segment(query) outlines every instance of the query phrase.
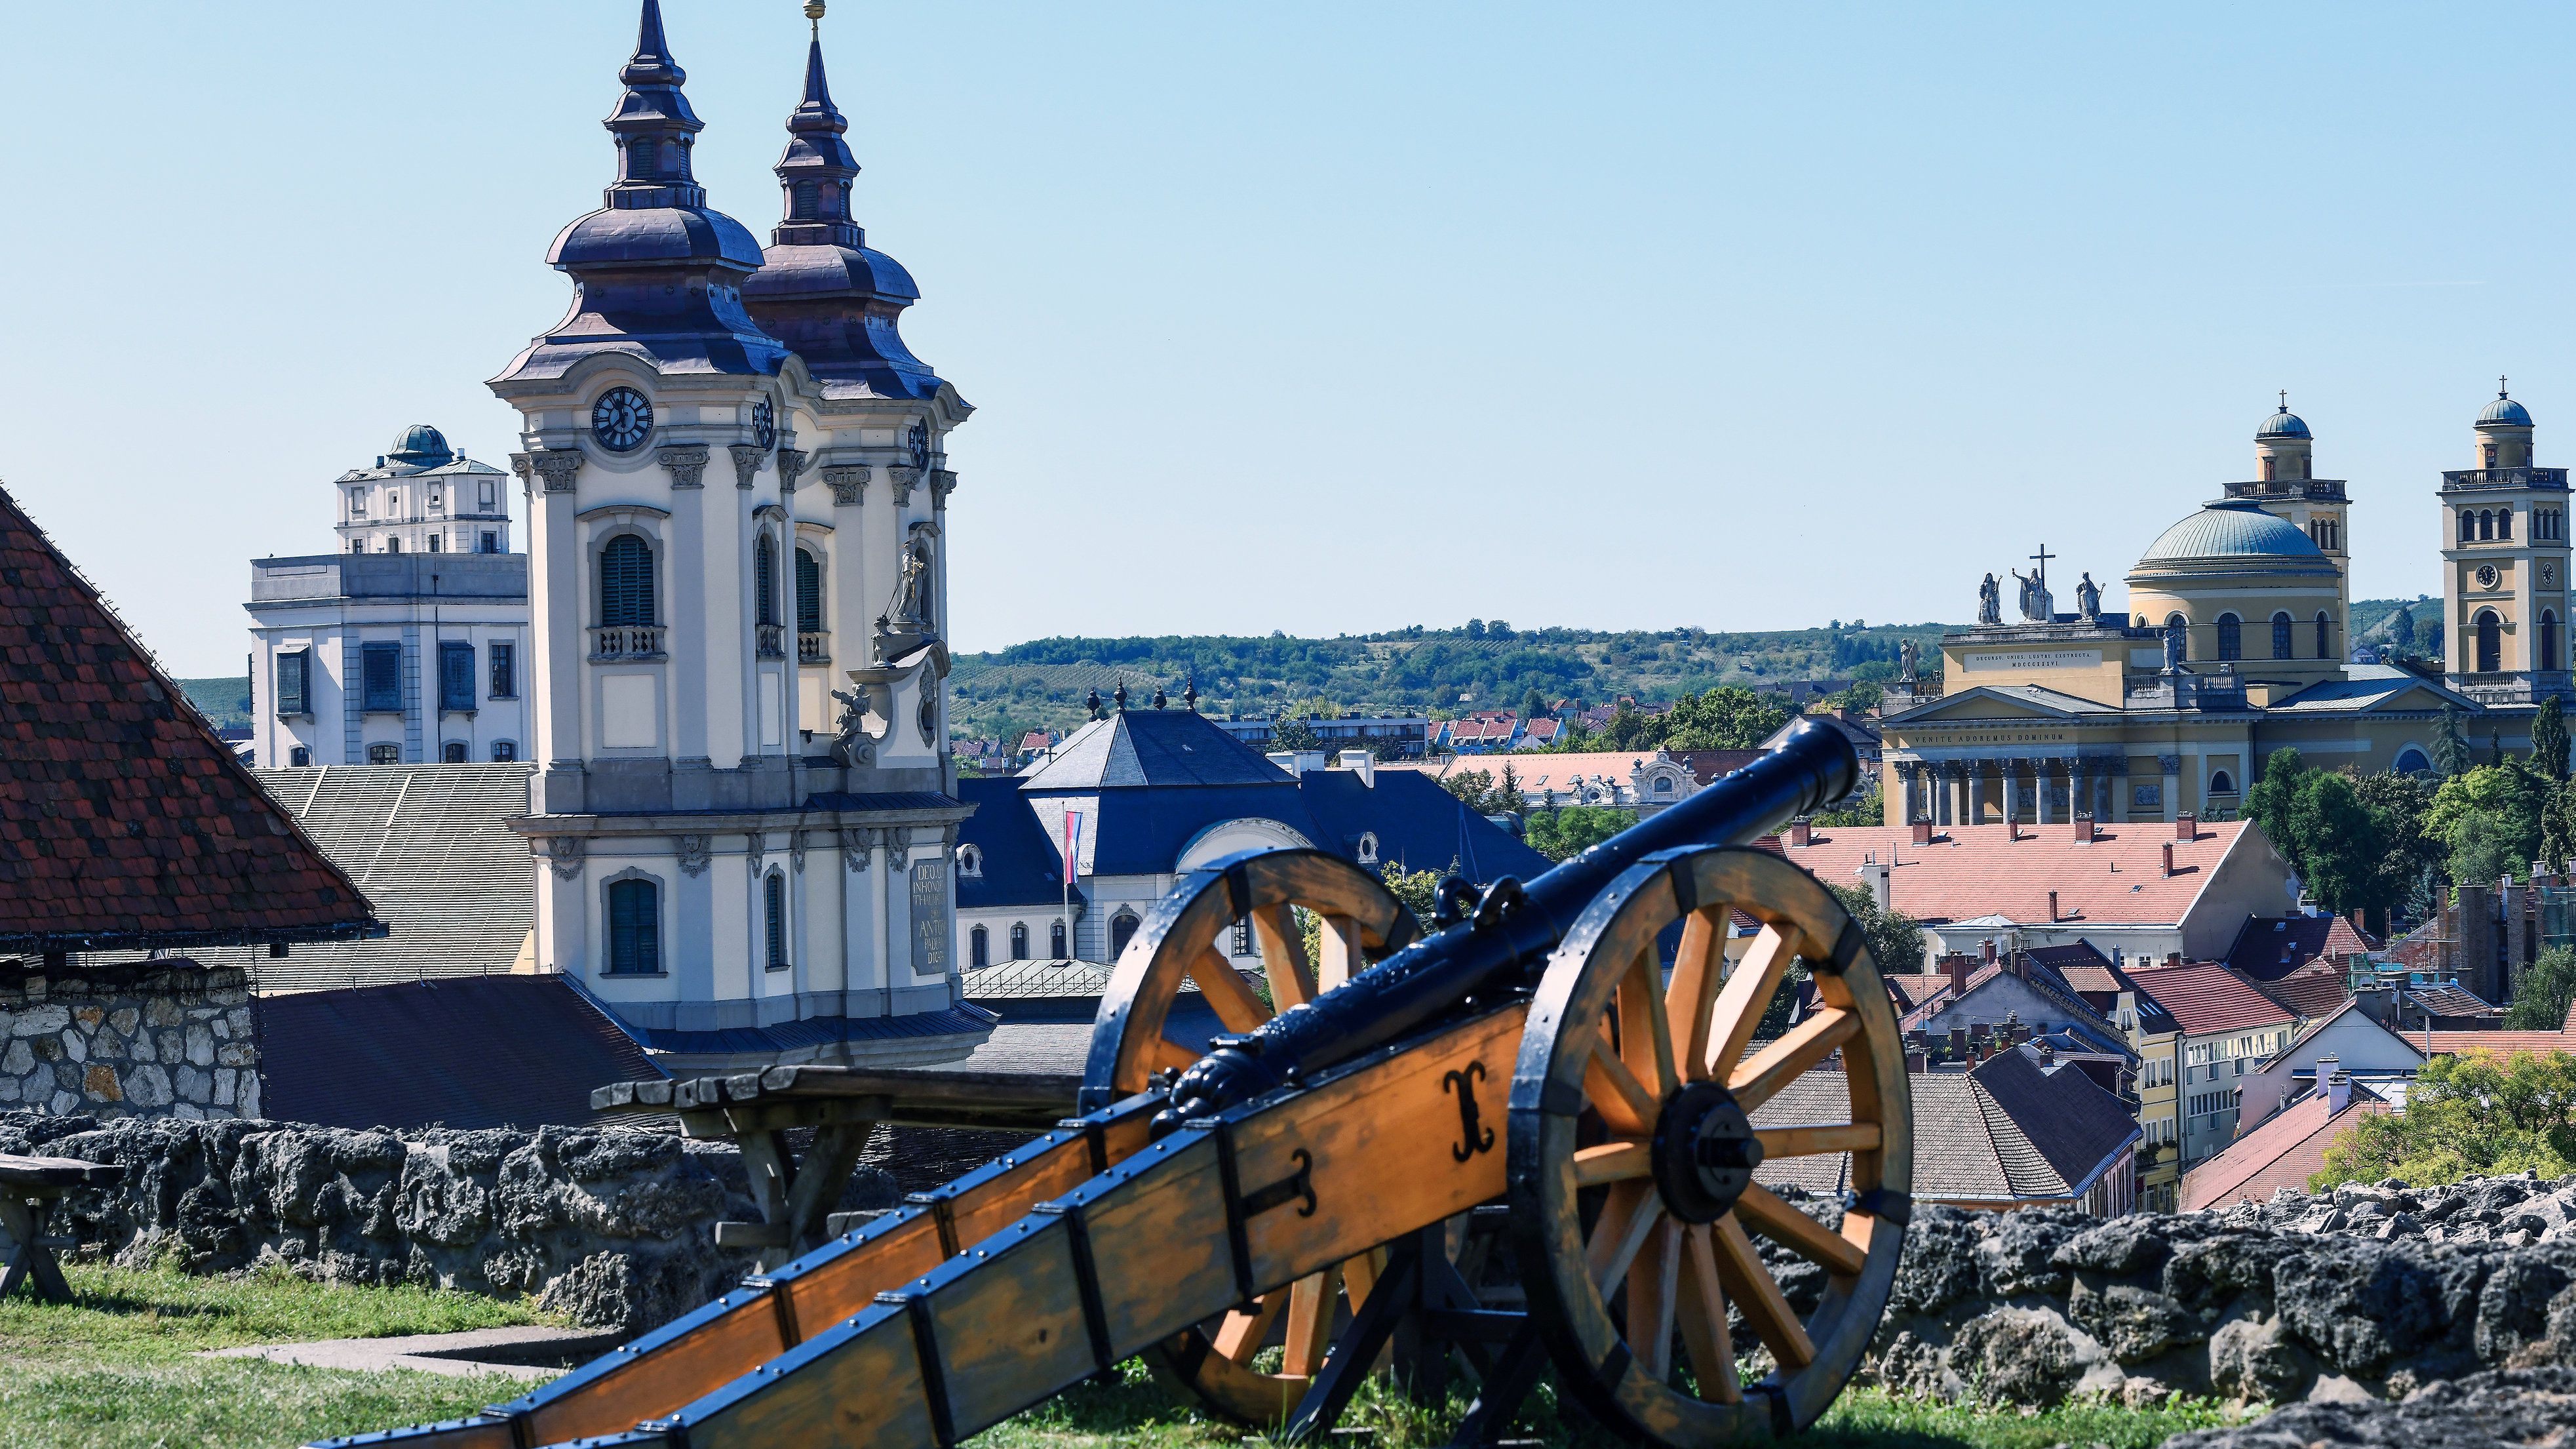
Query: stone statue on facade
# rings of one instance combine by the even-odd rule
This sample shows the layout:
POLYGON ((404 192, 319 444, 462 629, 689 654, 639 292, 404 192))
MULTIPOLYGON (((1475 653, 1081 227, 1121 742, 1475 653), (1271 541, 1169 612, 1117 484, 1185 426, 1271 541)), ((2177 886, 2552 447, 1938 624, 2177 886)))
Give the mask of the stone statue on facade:
POLYGON ((868 712, 863 696, 853 691, 831 690, 831 697, 842 705, 837 720, 837 733, 827 752, 843 768, 862 768, 872 766, 875 740, 867 734, 864 723, 868 712))
POLYGON ((1978 623, 1985 625, 2000 625, 2000 597, 1998 580, 1988 571, 1980 585, 1979 598, 1978 623))
POLYGON ((1919 641, 1907 637, 1900 644, 1901 681, 1911 684, 1919 681, 1919 641))
POLYGON ((2186 637, 2183 625, 2167 625, 2164 631, 2164 672, 2171 674, 2181 672, 2186 652, 2186 637))
POLYGON ((2088 570, 2082 576, 2076 590, 2077 612, 2086 623, 2099 625, 2101 610, 2101 595, 2099 587, 2092 581, 2088 570))
POLYGON ((2050 592, 2039 574, 2023 575, 2017 570, 2011 570, 2020 587, 2019 606, 2023 622, 2046 623, 2054 621, 2053 602, 2050 592))
POLYGON ((917 537, 903 548, 897 584, 889 609, 888 623, 900 632, 920 632, 931 625, 929 597, 931 561, 927 541, 917 537))

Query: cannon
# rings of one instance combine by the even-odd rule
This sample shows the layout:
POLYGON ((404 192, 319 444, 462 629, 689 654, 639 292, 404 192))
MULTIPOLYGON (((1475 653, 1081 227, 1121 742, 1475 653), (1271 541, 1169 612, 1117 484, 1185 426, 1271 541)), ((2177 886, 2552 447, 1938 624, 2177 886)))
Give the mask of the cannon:
POLYGON ((1460 1440, 1490 1440, 1546 1366, 1590 1415, 1631 1440, 1680 1448, 1801 1430, 1832 1404, 1874 1335, 1891 1290, 1910 1212, 1911 1110, 1896 1017, 1861 928, 1821 882, 1752 840, 1854 788, 1858 762, 1840 732, 1807 723, 1754 763, 1530 881, 1443 887, 1428 935, 1382 883, 1335 855, 1303 848, 1239 854, 1189 876, 1150 913, 1117 961, 1093 1035, 1077 1118, 889 1215, 840 1236, 563 1378, 475 1417, 331 1442, 422 1449, 517 1449, 558 1444, 734 1449, 788 1445, 948 1446, 1141 1354, 1164 1382, 1217 1415, 1300 1439, 1328 1431, 1365 1375, 1389 1365, 1420 1378, 1463 1367, 1478 1389, 1460 1440), (1831 1227, 1754 1180, 1765 1159, 1847 1153, 1840 1219, 1831 1227), (1756 1122, 1755 1113, 1796 1078, 1838 1066, 1847 1112, 1835 1122, 1756 1122), (1195 989, 1227 1029, 1203 1055, 1164 1033, 1179 993, 1195 989), (1247 920, 1259 940, 1264 978, 1250 981, 1214 948, 1219 933, 1247 920), (1803 1313, 1753 1238, 1822 1272, 1803 1313), (1795 1024, 1761 1037, 1767 1011, 1803 969, 1814 996, 1795 1024))

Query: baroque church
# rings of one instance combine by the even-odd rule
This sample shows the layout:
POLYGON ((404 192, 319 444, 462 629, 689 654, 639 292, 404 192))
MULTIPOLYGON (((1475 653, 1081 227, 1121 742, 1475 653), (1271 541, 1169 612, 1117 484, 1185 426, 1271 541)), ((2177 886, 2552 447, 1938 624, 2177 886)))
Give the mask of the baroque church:
POLYGON ((1942 639, 1942 681, 1932 685, 1911 668, 1886 698, 1882 784, 1887 824, 2059 823, 2232 818, 2269 752, 2292 746, 2311 764, 2371 771, 2428 771, 2447 710, 2458 710, 2471 743, 2526 751, 2539 702, 2576 694, 2566 660, 2568 470, 2534 466, 2532 416, 2501 390, 2473 422, 2472 467, 2442 473, 2445 670, 2439 680, 2354 654, 2349 577, 2349 498, 2345 481, 2314 476, 2311 429, 2283 403, 2254 435, 2256 471, 2163 532, 2129 571, 2127 616, 2106 616, 2089 573, 2075 590, 2075 611, 2059 612, 2046 576, 2046 549, 2019 583, 2018 618, 2006 619, 1998 581, 1989 573, 1981 588, 1978 624, 1942 639))
POLYGON ((954 962, 952 854, 966 816, 946 742, 947 438, 972 409, 903 343, 898 320, 919 294, 906 269, 868 245, 851 207, 857 165, 829 91, 817 22, 777 174, 785 214, 766 247, 710 202, 691 165, 697 118, 655 0, 643 0, 639 36, 609 117, 615 171, 601 205, 564 227, 546 257, 576 288, 570 309, 488 383, 520 416, 523 447, 510 461, 527 497, 531 812, 514 824, 537 852, 535 968, 562 972, 680 1072, 796 1059, 897 1064, 953 1059, 987 1037, 995 1018, 962 1000, 954 962))

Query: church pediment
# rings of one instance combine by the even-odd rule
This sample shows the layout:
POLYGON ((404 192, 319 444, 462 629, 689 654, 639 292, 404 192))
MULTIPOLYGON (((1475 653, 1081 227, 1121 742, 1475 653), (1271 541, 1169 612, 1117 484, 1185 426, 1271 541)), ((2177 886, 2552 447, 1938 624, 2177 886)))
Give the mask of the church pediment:
POLYGON ((2062 720, 2075 718, 2088 711, 2069 706, 2078 703, 2034 691, 2010 691, 1980 688, 1940 699, 1887 720, 1890 727, 1997 720, 2062 720))

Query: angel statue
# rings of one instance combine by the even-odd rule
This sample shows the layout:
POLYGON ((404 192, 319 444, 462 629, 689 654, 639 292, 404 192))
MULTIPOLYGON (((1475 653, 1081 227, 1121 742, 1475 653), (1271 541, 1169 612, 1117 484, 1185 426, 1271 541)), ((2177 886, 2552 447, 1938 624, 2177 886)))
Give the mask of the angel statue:
POLYGON ((1988 625, 2000 624, 2000 598, 1998 581, 1992 573, 1988 571, 1980 585, 1979 598, 1978 623, 1988 625))
POLYGON ((865 732, 864 721, 869 712, 861 696, 853 691, 831 690, 831 697, 842 705, 836 724, 837 732, 828 752, 844 768, 860 768, 872 766, 875 740, 865 732))

